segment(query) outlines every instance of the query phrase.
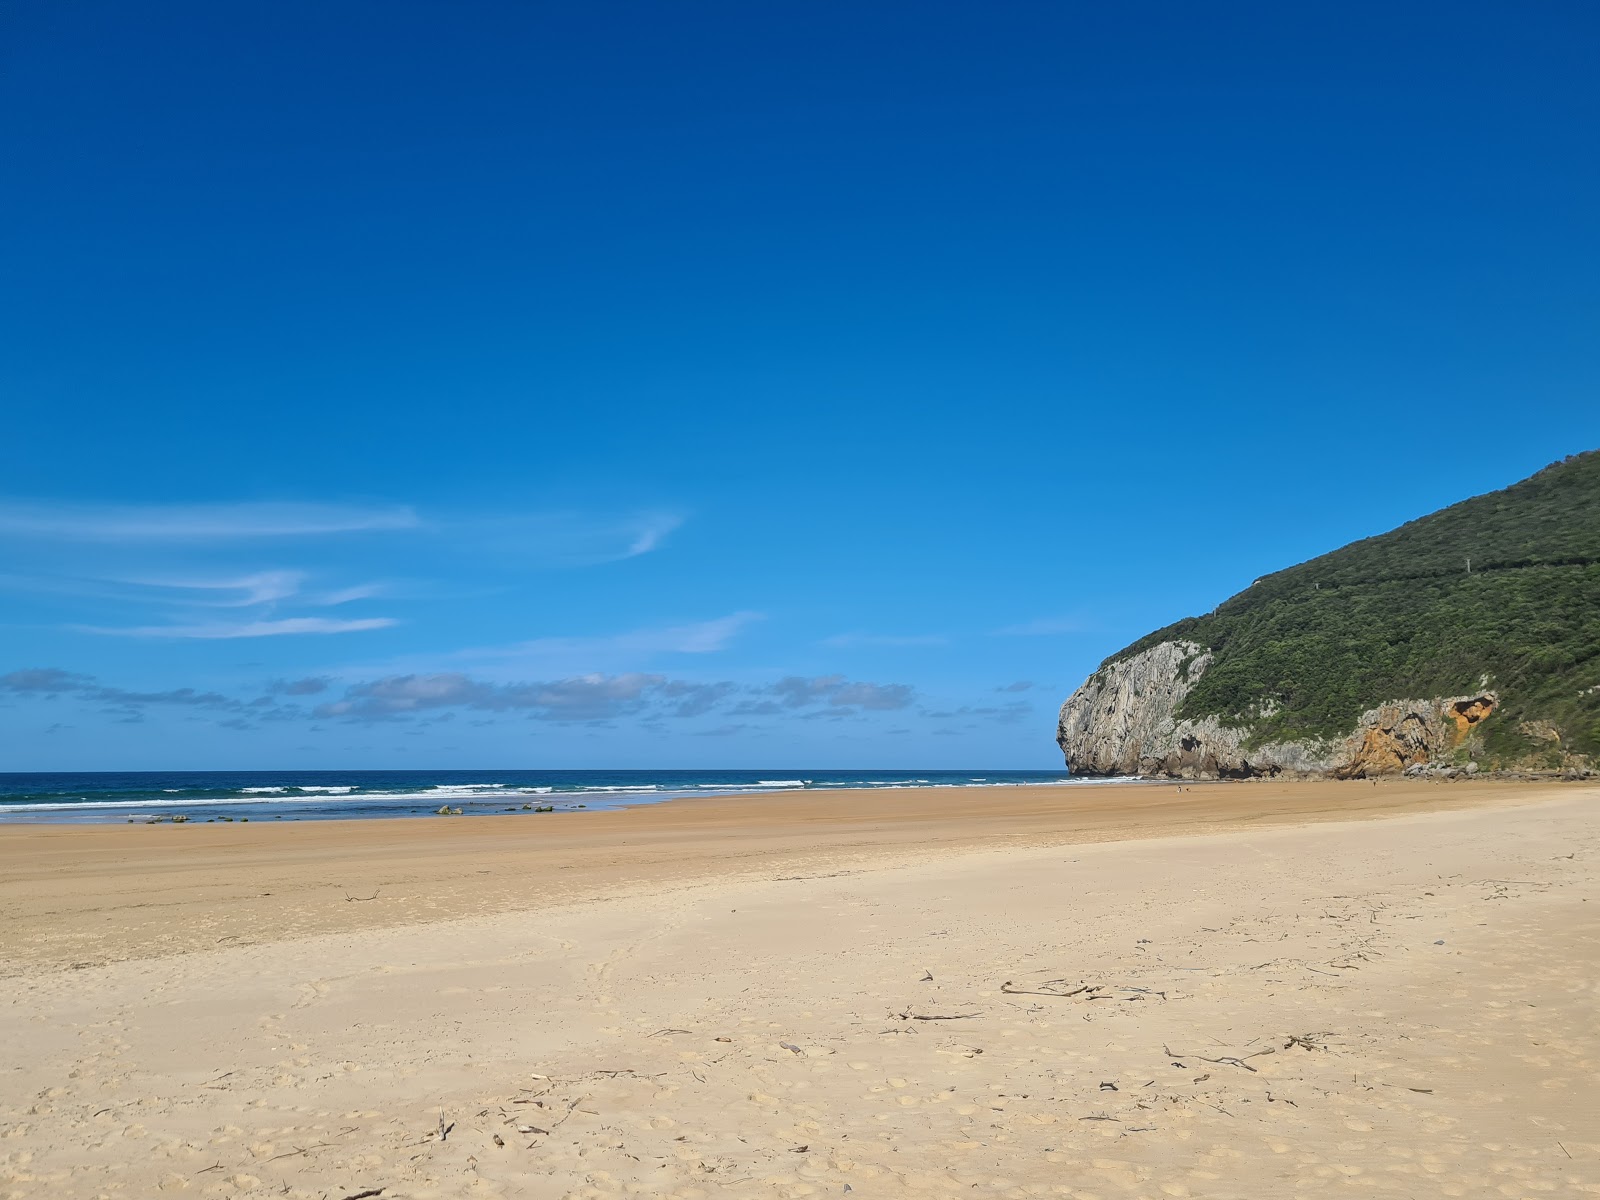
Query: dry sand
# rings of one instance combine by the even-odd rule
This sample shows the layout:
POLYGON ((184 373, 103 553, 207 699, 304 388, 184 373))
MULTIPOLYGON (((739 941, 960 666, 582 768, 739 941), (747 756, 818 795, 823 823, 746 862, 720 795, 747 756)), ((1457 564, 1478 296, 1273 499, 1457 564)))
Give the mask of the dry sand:
POLYGON ((851 793, 685 802, 615 813, 350 823, 0 828, 0 1196, 461 1196, 891 1196, 1262 1197, 1328 1194, 1538 1197, 1600 1193, 1600 788, 1331 783, 851 793))

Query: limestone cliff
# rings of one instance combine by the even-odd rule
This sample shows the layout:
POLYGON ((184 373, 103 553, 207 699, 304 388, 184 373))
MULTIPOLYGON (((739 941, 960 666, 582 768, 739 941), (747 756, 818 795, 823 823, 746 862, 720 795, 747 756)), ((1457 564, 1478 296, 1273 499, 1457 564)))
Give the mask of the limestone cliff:
MULTIPOLYGON (((1493 711, 1498 699, 1492 692, 1438 698, 1393 700, 1363 712, 1351 732, 1342 738, 1253 743, 1248 727, 1223 724, 1216 716, 1180 717, 1182 703, 1212 663, 1212 654, 1195 642, 1165 641, 1102 666, 1063 704, 1058 725, 1058 740, 1072 774, 1108 776, 1163 776, 1179 778, 1225 778, 1283 774, 1358 777, 1395 773, 1446 760, 1468 741, 1474 726, 1493 711)), ((1270 705, 1253 715, 1270 717, 1270 705)))

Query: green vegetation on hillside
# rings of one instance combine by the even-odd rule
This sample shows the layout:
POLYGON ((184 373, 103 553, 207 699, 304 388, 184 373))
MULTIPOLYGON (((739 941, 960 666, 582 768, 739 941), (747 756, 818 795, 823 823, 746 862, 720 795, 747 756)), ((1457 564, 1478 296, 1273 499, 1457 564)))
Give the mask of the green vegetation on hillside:
POLYGON ((1183 717, 1211 715, 1251 730, 1252 744, 1283 739, 1328 739, 1349 733, 1362 712, 1386 700, 1467 694, 1488 685, 1502 703, 1482 727, 1483 750, 1491 763, 1538 762, 1558 766, 1563 752, 1600 758, 1600 450, 1570 457, 1503 491, 1480 496, 1262 579, 1203 617, 1185 619, 1145 637, 1112 658, 1121 659, 1166 640, 1189 639, 1212 650, 1214 659, 1182 706, 1183 717))

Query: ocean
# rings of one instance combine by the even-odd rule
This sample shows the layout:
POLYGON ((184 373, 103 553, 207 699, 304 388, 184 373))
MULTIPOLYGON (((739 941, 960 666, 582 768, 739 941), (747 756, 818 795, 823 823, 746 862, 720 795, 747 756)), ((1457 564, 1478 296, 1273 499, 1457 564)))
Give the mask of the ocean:
POLYGON ((1084 785, 1105 781, 1069 779, 1064 771, 818 771, 776 768, 768 770, 685 770, 325 771, 0 773, 0 822, 95 823, 145 822, 182 816, 191 822, 238 820, 316 820, 434 815, 443 805, 473 814, 615 808, 684 797, 750 793, 756 796, 825 789, 880 789, 929 786, 942 787, 1024 786, 1069 783, 1084 785))

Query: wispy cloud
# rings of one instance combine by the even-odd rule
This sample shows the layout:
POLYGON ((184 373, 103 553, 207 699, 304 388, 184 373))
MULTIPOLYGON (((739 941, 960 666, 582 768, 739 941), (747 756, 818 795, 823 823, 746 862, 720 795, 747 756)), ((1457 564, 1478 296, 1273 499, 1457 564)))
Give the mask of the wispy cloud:
POLYGON ((711 654, 727 648, 744 629, 765 619, 762 613, 742 611, 707 620, 652 627, 596 636, 551 636, 498 646, 476 647, 455 652, 449 657, 457 662, 499 663, 507 666, 560 663, 601 663, 620 660, 637 660, 663 654, 711 654))
POLYGON ((339 589, 310 598, 309 602, 322 606, 336 606, 385 594, 387 587, 381 584, 373 583, 339 589))
POLYGON ((823 638, 819 644, 831 648, 881 647, 930 647, 947 645, 950 639, 944 635, 887 635, 860 633, 845 633, 823 638))
POLYGON ((1018 693, 1028 691, 1036 685, 1031 680, 1020 680, 1009 684, 998 687, 994 690, 1003 693, 1018 693))
POLYGON ((645 555, 661 547, 669 535, 684 524, 684 516, 660 510, 610 515, 572 512, 516 514, 463 520, 446 525, 462 543, 535 567, 575 567, 600 565, 645 555))
POLYGON ((344 620, 316 617, 295 617, 271 620, 117 627, 73 626, 80 632, 102 635, 141 638, 160 638, 213 640, 308 634, 324 635, 367 631, 388 628, 399 623, 396 619, 384 617, 344 620))
POLYGON ((1038 618, 1031 621, 999 628, 992 632, 997 636, 1042 636, 1083 633, 1095 631, 1092 623, 1076 617, 1038 618))
POLYGON ((136 607, 166 609, 177 615, 192 614, 197 610, 259 608, 266 610, 285 606, 320 608, 341 605, 386 594, 390 587, 374 582, 319 591, 307 590, 308 574, 300 570, 278 568, 225 576, 136 574, 96 576, 63 576, 0 574, 0 590, 60 595, 80 601, 108 603, 123 609, 136 607))
POLYGON ((702 654, 721 651, 746 627, 763 619, 763 615, 755 612, 743 611, 705 621, 623 634, 609 641, 613 649, 642 652, 663 651, 685 654, 702 654))
POLYGON ((304 572, 290 570, 266 570, 243 576, 220 578, 174 578, 146 577, 115 579, 108 581, 156 590, 159 599, 177 598, 186 603, 195 603, 211 607, 246 607, 288 599, 298 594, 305 579, 304 572), (192 593, 200 593, 203 598, 197 598, 192 593))
POLYGON ((637 530, 623 557, 633 557, 647 553, 659 547, 666 537, 682 525, 683 518, 673 514, 649 514, 637 519, 637 530))
POLYGON ((180 505, 82 505, 17 502, 0 502, 0 536, 103 542, 147 541, 172 542, 273 538, 412 529, 422 524, 414 511, 404 506, 374 507, 286 503, 248 503, 180 505))
MULTIPOLYGON (((578 567, 636 557, 656 550, 683 521, 681 514, 653 510, 609 515, 575 512, 446 515, 423 520, 412 507, 278 502, 179 504, 74 504, 0 499, 0 541, 10 565, 21 568, 0 576, 0 589, 70 596, 78 610, 58 628, 98 636, 145 639, 224 640, 368 632, 398 625, 398 617, 357 611, 344 620, 312 613, 396 593, 392 585, 348 578, 348 564, 403 550, 408 575, 425 563, 454 580, 469 579, 476 568, 499 574, 494 586, 505 587, 505 568, 578 567), (406 534, 404 548, 368 544, 316 572, 268 562, 221 570, 217 566, 273 539, 306 541, 328 534, 406 534)), ((720 649, 760 614, 741 612, 704 622, 641 631, 609 639, 609 645, 581 639, 545 639, 485 653, 466 652, 455 659, 500 658, 506 662, 610 652, 616 662, 545 664, 539 671, 631 667, 628 657, 654 653, 702 654, 720 649)))
POLYGON ((276 502, 230 502, 162 505, 74 503, 0 499, 0 539, 45 539, 55 542, 178 544, 314 537, 339 534, 403 531, 444 535, 450 548, 508 559, 530 567, 584 566, 619 561, 653 552, 686 521, 681 513, 655 509, 611 514, 578 511, 432 514, 426 521, 411 506, 276 502))

